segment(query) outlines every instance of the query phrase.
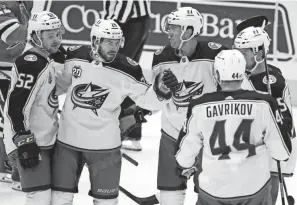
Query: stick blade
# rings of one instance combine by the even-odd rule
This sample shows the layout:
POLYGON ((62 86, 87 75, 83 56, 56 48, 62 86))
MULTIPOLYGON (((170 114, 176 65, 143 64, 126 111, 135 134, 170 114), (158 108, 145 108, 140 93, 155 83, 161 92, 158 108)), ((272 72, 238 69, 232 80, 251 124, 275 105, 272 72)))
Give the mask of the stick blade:
POLYGON ((245 29, 246 28, 253 26, 256 27, 263 27, 263 28, 267 26, 268 24, 268 18, 265 16, 254 16, 254 17, 247 19, 238 24, 236 27, 238 33, 245 29))

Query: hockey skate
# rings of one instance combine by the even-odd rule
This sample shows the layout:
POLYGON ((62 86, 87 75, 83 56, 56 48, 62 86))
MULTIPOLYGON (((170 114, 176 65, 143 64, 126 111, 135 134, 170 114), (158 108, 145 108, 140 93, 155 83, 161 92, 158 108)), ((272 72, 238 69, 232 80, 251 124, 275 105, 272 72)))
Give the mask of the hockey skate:
POLYGON ((0 182, 11 183, 12 183, 11 174, 7 173, 0 173, 0 182))
POLYGON ((16 181, 12 181, 12 189, 16 191, 22 191, 21 183, 16 181))
POLYGON ((122 143, 122 148, 126 150, 137 151, 141 151, 142 149, 142 147, 139 140, 134 140, 130 138, 125 139, 122 143))

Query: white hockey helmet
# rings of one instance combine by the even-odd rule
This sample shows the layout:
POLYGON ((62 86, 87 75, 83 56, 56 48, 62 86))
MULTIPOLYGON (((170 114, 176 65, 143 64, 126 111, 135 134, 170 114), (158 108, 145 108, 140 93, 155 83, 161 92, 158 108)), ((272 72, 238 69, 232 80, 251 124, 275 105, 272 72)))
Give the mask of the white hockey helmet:
POLYGON ((37 46, 41 48, 43 48, 43 44, 41 38, 41 31, 52 30, 57 29, 61 29, 63 35, 65 31, 60 19, 53 13, 48 11, 42 11, 40 12, 34 13, 32 14, 28 24, 28 32, 30 36, 30 40, 37 46), (37 42, 36 39, 33 38, 33 34, 35 34, 38 40, 37 42))
POLYGON ((98 52, 99 50, 100 42, 101 38, 111 39, 120 40, 120 46, 123 47, 124 45, 124 40, 123 33, 121 28, 114 20, 108 19, 99 19, 93 24, 90 35, 91 43, 92 50, 94 55, 100 59, 101 61, 105 61, 100 55, 98 52))
POLYGON ((166 18, 162 27, 163 31, 168 34, 169 29, 169 25, 177 25, 181 26, 182 33, 181 34, 180 38, 182 42, 187 41, 191 39, 196 35, 200 34, 203 26, 203 18, 201 14, 195 9, 191 7, 181 7, 171 12, 166 18), (182 38, 188 27, 192 27, 193 28, 193 32, 192 36, 188 39, 184 40, 182 38))
POLYGON ((220 85, 222 81, 239 81, 244 79, 245 70, 246 66, 246 62, 245 59, 243 55, 240 51, 234 49, 232 50, 223 50, 215 57, 214 66, 214 73, 216 80, 220 85))
POLYGON ((30 35, 34 30, 36 33, 38 32, 46 30, 50 30, 62 28, 62 24, 60 19, 53 13, 48 11, 40 11, 42 12, 34 13, 32 14, 30 19, 28 28, 30 35))
POLYGON ((269 51, 269 48, 271 39, 270 38, 266 31, 263 28, 259 27, 248 27, 240 32, 236 37, 234 41, 234 48, 239 48, 237 49, 246 48, 250 48, 252 49, 254 54, 257 54, 259 50, 261 50, 264 44, 265 51, 266 55, 269 51))

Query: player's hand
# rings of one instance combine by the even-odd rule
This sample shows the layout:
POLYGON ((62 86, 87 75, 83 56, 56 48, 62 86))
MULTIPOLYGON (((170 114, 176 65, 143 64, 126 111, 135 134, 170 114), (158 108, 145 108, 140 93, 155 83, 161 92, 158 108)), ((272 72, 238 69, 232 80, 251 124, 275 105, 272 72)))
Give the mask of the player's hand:
POLYGON ((169 69, 170 70, 166 70, 163 72, 164 74, 162 78, 163 81, 167 88, 169 88, 172 92, 176 92, 180 90, 181 86, 182 85, 178 82, 177 78, 171 70, 169 69))
POLYGON ((170 89, 165 85, 162 79, 164 74, 162 73, 164 72, 160 73, 156 76, 155 81, 153 87, 154 91, 155 91, 157 96, 160 101, 165 99, 167 100, 171 98, 172 97, 172 93, 170 89))
POLYGON ((194 174, 197 170, 198 169, 194 166, 192 167, 191 168, 182 170, 181 175, 187 177, 185 178, 190 179, 191 176, 194 175, 194 174))
POLYGON ((122 141, 127 138, 129 134, 135 127, 140 125, 141 124, 137 123, 135 118, 133 114, 129 115, 127 115, 122 117, 119 119, 121 135, 121 139, 122 141))
POLYGON ((136 122, 142 124, 142 123, 146 123, 148 121, 145 119, 145 115, 151 115, 151 111, 145 109, 139 108, 141 107, 136 106, 136 111, 135 109, 134 115, 136 122))
POLYGON ((36 138, 35 140, 34 134, 29 131, 23 131, 25 132, 20 132, 16 134, 13 138, 13 143, 17 146, 18 156, 20 163, 20 164, 24 169, 36 167, 39 163, 40 151, 40 149, 36 143, 36 138))
POLYGON ((30 19, 30 13, 23 2, 24 1, 18 1, 20 10, 22 15, 21 14, 20 20, 21 24, 25 26, 28 26, 28 23, 30 19))

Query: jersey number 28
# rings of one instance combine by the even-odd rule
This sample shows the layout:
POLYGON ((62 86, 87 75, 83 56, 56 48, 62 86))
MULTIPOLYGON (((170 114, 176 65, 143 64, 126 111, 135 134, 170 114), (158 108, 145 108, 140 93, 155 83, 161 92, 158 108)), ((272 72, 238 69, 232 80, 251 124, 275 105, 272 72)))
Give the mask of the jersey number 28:
MULTIPOLYGON (((225 126, 226 120, 221 120, 223 121, 216 121, 214 126, 213 131, 210 137, 210 145, 211 151, 213 155, 221 155, 218 160, 223 160, 230 159, 229 154, 231 152, 231 148, 226 143, 226 137, 225 126), (219 147, 215 147, 215 144, 218 139, 218 143, 219 147)), ((244 150, 248 150, 248 154, 247 157, 253 156, 257 154, 256 153, 255 145, 251 144, 250 143, 250 139, 251 125, 253 121, 253 119, 243 119, 236 130, 234 135, 233 138, 234 139, 233 144, 232 144, 235 149, 239 151, 244 150), (242 138, 243 144, 241 141, 242 138)))

